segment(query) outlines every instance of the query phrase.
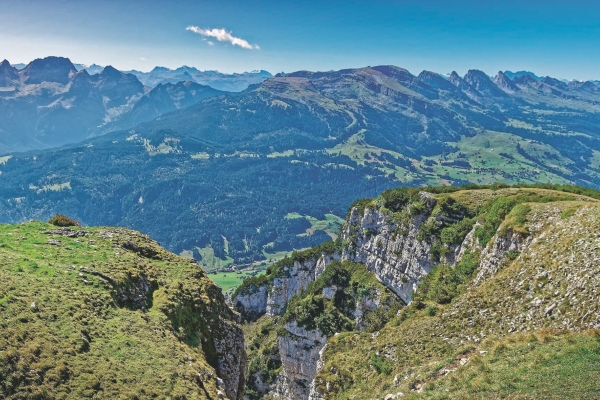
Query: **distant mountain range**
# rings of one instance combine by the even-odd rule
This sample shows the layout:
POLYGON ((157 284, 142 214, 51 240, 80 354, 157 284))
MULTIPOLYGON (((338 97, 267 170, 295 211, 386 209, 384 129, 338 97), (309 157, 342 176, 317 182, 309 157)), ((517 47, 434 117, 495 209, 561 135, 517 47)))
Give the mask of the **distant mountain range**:
MULTIPOLYGON (((185 66, 175 69, 157 66, 149 72, 143 72, 135 70, 121 71, 126 74, 134 74, 142 84, 146 86, 154 87, 160 84, 177 83, 184 81, 189 81, 208 86, 223 91, 238 92, 244 90, 250 85, 257 84, 273 76, 268 71, 262 70, 248 72, 228 74, 212 70, 201 71, 196 68, 185 66)), ((73 64, 77 71, 85 70, 91 75, 102 73, 104 67, 96 64, 89 65, 79 64, 73 64)), ((14 64, 13 66, 18 70, 25 68, 27 64, 14 64)))
MULTIPOLYGON (((188 106, 207 97, 219 95, 224 92, 190 81, 174 83, 160 83, 153 88, 143 85, 134 74, 121 72, 110 66, 101 69, 99 73, 91 74, 85 69, 80 70, 66 58, 49 57, 35 60, 20 70, 11 65, 7 60, 0 63, 0 153, 58 146, 68 143, 72 143, 116 129, 125 129, 155 118, 164 113, 188 106)), ((92 67, 91 71, 98 71, 98 67, 92 67)))
POLYGON ((240 73, 227 74, 216 71, 200 71, 193 67, 183 66, 174 70, 163 67, 156 67, 151 71, 146 73, 134 70, 127 72, 135 75, 145 85, 154 87, 160 84, 175 83, 182 81, 190 81, 209 86, 222 91, 239 92, 251 85, 260 83, 266 79, 272 77, 270 73, 264 70, 240 73))
POLYGON ((541 81, 544 77, 537 76, 537 75, 532 72, 528 71, 519 71, 515 72, 509 71, 505 71, 504 74, 509 78, 512 80, 523 77, 524 76, 529 76, 538 81, 541 81))
MULTIPOLYGON (((0 214, 5 222, 35 218, 44 219, 57 212, 67 213, 87 224, 128 226, 152 235, 173 251, 187 251, 224 265, 260 260, 282 251, 307 247, 335 234, 331 226, 355 199, 370 196, 395 185, 544 182, 571 183, 599 188, 600 176, 600 88, 591 82, 564 82, 547 76, 539 80, 527 74, 512 79, 501 71, 493 79, 481 71, 471 70, 463 77, 454 72, 447 78, 425 70, 417 76, 394 65, 325 72, 299 71, 270 78, 239 93, 219 94, 138 125, 60 149, 14 154, 0 158, 0 214)), ((101 107, 123 107, 130 93, 137 93, 150 104, 156 104, 152 92, 175 109, 173 94, 164 89, 145 93, 124 88, 141 86, 136 77, 109 70, 95 77, 80 71, 69 69, 45 68, 54 82, 39 84, 40 94, 56 90, 69 92, 79 80, 107 99, 101 107), (117 76, 128 85, 110 86, 117 76)), ((12 81, 18 77, 20 88, 34 88, 39 77, 34 66, 16 72, 5 66, 12 81)), ((141 117, 130 120, 114 119, 128 125, 147 118, 139 99, 126 115, 139 108, 141 117)), ((52 102, 68 104, 72 96, 65 95, 52 102)), ((65 115, 73 108, 62 107, 65 115)))

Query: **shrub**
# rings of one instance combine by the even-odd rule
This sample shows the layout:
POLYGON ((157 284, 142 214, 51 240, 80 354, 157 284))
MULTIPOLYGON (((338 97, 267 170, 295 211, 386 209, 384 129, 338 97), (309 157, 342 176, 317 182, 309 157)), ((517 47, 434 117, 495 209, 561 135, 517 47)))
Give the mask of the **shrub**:
POLYGON ((66 216, 62 214, 57 214, 53 217, 47 222, 49 223, 56 226, 62 227, 81 226, 80 222, 76 220, 66 216))
MULTIPOLYGON (((406 205, 412 202, 416 202, 421 199, 418 195, 420 189, 414 188, 398 187, 400 188, 391 189, 384 191, 380 196, 383 206, 389 210, 395 212, 401 211, 406 205)), ((415 206, 418 208, 414 211, 419 214, 419 206, 415 206)), ((424 209, 424 203, 423 206, 424 209)))
POLYGON ((438 308, 435 306, 429 306, 426 310, 426 315, 434 317, 432 316, 435 316, 437 314, 438 308))
POLYGON ((460 262, 453 268, 447 265, 442 264, 435 267, 424 277, 414 297, 414 301, 432 301, 441 304, 448 304, 456 297, 465 291, 465 284, 470 281, 475 271, 479 265, 479 254, 476 253, 466 252, 460 262))
POLYGON ((441 239, 442 243, 450 245, 458 245, 462 243, 467 235, 471 231, 472 227, 475 222, 475 218, 466 218, 460 221, 442 229, 441 234, 441 239))
POLYGON ((566 210, 561 213, 561 219, 566 219, 576 214, 576 209, 571 208, 566 210))
POLYGON ((387 360, 386 359, 375 354, 374 353, 371 359, 371 364, 376 371, 380 374, 390 375, 393 369, 391 363, 387 360))
POLYGON ((328 312, 325 312, 317 317, 315 323, 316 323, 316 327, 328 337, 332 336, 338 332, 349 331, 353 329, 353 323, 349 319, 345 317, 335 309, 333 309, 328 312))
POLYGON ((438 237, 441 231, 442 226, 438 225, 437 220, 431 216, 427 221, 420 226, 417 237, 418 240, 426 241, 426 242, 431 244, 433 241, 432 237, 438 237))
POLYGON ((456 217, 461 218, 468 213, 468 208, 454 199, 453 197, 448 196, 444 196, 438 201, 438 205, 441 212, 446 215, 450 217, 456 217))
POLYGON ((481 245, 485 247, 495 234, 498 228, 506 216, 518 202, 512 198, 498 197, 500 198, 493 199, 487 202, 482 208, 480 216, 480 223, 483 224, 475 229, 475 236, 478 238, 481 245))
POLYGON ((348 218, 353 208, 356 207, 358 210, 359 215, 365 214, 364 213, 365 209, 373 202, 373 199, 369 198, 362 198, 364 199, 359 199, 353 202, 349 208, 348 211, 346 218, 348 218))

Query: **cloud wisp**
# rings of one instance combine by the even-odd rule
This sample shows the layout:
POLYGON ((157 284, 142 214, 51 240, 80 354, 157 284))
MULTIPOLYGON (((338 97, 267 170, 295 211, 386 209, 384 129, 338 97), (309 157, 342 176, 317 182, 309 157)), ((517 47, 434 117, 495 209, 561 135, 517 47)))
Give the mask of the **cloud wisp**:
POLYGON ((235 46, 238 46, 245 49, 254 50, 260 49, 259 45, 254 45, 243 39, 233 36, 231 33, 224 29, 212 28, 214 29, 202 29, 196 26, 189 26, 185 29, 187 30, 208 38, 213 38, 221 42, 228 42, 235 46))

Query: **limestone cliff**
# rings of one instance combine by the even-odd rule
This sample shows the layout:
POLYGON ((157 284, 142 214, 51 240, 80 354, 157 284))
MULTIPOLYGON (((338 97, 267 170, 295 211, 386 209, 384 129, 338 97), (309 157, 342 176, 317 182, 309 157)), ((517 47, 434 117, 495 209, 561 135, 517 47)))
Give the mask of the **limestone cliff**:
MULTIPOLYGON (((421 310, 423 298, 434 298, 444 305, 468 288, 472 288, 492 279, 517 257, 540 239, 541 224, 528 224, 529 203, 576 200, 586 202, 592 199, 539 189, 530 191, 509 188, 499 190, 457 191, 447 194, 405 189, 388 191, 378 198, 358 202, 350 210, 336 242, 296 254, 290 259, 271 267, 266 277, 246 282, 234 296, 234 304, 245 320, 252 321, 262 317, 278 330, 277 339, 269 354, 277 359, 276 377, 267 385, 262 379, 254 379, 262 384, 254 387, 260 394, 285 399, 324 399, 336 391, 334 382, 325 378, 331 373, 322 369, 328 362, 326 345, 336 333, 344 331, 377 331, 390 319, 398 315, 398 303, 410 304, 416 292, 419 302, 410 309, 421 310), (332 279, 333 274, 351 268, 344 262, 363 266, 365 273, 355 278, 357 268, 351 271, 352 279, 332 279), (442 277, 453 274, 452 284, 437 293, 442 277), (367 285, 369 290, 363 293, 357 284, 370 279, 381 286, 367 285), (435 269, 435 277, 429 280, 429 273, 435 269)), ((437 308, 431 305, 429 313, 434 316, 437 308)))
POLYGON ((398 220, 380 208, 367 208, 361 213, 359 209, 355 207, 351 211, 347 222, 342 229, 342 239, 347 241, 348 245, 344 249, 342 258, 365 264, 378 280, 397 294, 405 303, 409 303, 411 294, 421 277, 427 274, 434 264, 430 254, 431 244, 419 239, 419 229, 428 217, 437 202, 433 196, 422 191, 419 195, 425 207, 422 211, 412 217, 398 220))

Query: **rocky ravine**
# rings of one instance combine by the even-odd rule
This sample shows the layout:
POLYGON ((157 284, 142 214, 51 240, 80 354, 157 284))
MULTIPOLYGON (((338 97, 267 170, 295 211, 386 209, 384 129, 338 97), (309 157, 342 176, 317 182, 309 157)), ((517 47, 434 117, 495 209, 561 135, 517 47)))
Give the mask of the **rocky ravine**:
MULTIPOLYGON (((420 192, 416 201, 420 204, 419 213, 412 212, 410 203, 403 211, 405 218, 398 218, 398 213, 393 213, 381 206, 352 209, 340 234, 342 246, 333 252, 324 252, 307 260, 295 261, 292 266, 287 266, 276 272, 274 277, 256 286, 251 285, 238 292, 234 299, 234 304, 245 320, 252 321, 264 315, 274 317, 284 315, 290 299, 304 291, 313 281, 317 279, 331 261, 339 259, 362 263, 385 287, 389 289, 406 304, 411 303, 411 296, 420 281, 438 262, 432 261, 432 241, 422 236, 422 226, 426 223, 446 226, 461 219, 441 212, 436 196, 425 192, 420 192)), ((324 364, 324 350, 328 338, 319 330, 308 331, 289 320, 284 326, 286 334, 279 336, 277 343, 282 369, 273 387, 264 386, 265 393, 269 391, 274 398, 297 399, 321 399, 325 394, 315 378, 324 364)), ((535 239, 536 229, 527 234, 510 229, 499 228, 490 242, 482 248, 474 234, 480 224, 476 223, 460 244, 447 246, 449 251, 441 258, 448 265, 456 265, 467 251, 480 253, 480 264, 471 285, 478 285, 492 278, 516 255, 524 251, 535 239)), ((324 288, 322 294, 325 298, 334 296, 336 291, 345 288, 324 288)), ((355 330, 363 330, 358 310, 355 314, 355 330)), ((369 306, 367 311, 377 308, 376 299, 369 306)))
MULTIPOLYGON (((378 281, 394 292, 405 303, 409 303, 411 294, 418 282, 435 265, 430 258, 430 244, 417 238, 420 226, 426 221, 436 204, 436 199, 430 194, 421 191, 420 195, 425 205, 424 211, 404 222, 394 221, 390 214, 380 209, 366 208, 362 214, 358 208, 352 209, 347 222, 341 230, 341 240, 347 243, 340 251, 322 254, 303 261, 294 261, 292 266, 287 266, 271 281, 238 292, 233 300, 235 307, 246 321, 253 321, 264 315, 274 317, 283 315, 290 299, 303 291, 322 274, 332 260, 348 260, 365 264, 368 270, 374 274, 378 281)), ((306 399, 318 396, 313 384, 322 352, 327 342, 327 337, 317 329, 310 331, 298 326, 293 321, 284 325, 287 335, 278 338, 278 346, 283 368, 274 386, 270 389, 274 398, 293 399, 306 399)), ((364 328, 363 315, 381 305, 379 298, 371 296, 356 302, 355 326, 358 331, 364 328)), ((334 297, 337 287, 323 289, 323 297, 334 297)))

